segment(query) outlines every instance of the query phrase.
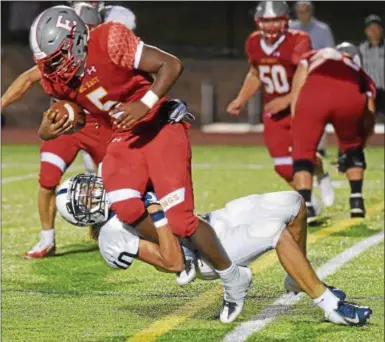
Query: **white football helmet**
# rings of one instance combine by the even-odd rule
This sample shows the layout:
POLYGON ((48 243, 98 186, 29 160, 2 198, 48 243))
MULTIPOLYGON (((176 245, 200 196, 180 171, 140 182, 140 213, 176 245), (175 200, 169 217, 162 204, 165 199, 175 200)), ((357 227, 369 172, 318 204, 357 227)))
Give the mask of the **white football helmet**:
POLYGON ((106 194, 101 178, 90 174, 80 174, 62 183, 56 193, 56 206, 58 211, 63 218, 70 223, 77 226, 82 227, 107 222, 109 215, 109 207, 106 194))

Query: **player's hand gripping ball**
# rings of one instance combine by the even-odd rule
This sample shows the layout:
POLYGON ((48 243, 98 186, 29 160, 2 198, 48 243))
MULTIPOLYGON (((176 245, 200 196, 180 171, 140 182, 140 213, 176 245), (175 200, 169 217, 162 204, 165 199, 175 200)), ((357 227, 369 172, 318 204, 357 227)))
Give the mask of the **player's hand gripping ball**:
POLYGON ((63 101, 58 101, 53 104, 50 109, 56 112, 55 117, 53 121, 55 123, 59 122, 62 118, 66 116, 71 123, 72 127, 73 128, 69 131, 65 133, 70 134, 77 132, 85 125, 86 119, 84 111, 75 103, 70 101, 66 101, 62 100, 63 101))

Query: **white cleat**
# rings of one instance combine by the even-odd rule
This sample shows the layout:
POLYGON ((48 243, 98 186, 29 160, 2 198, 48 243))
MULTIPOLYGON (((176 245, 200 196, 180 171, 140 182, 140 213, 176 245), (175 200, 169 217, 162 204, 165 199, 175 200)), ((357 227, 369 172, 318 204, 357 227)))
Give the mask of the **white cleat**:
POLYGON ((46 241, 42 239, 29 251, 24 254, 24 258, 27 259, 38 259, 53 255, 54 255, 55 251, 55 243, 53 242, 46 242, 46 241))
POLYGON ((335 199, 335 195, 334 188, 327 172, 324 176, 318 179, 321 195, 322 201, 326 207, 329 207, 333 205, 335 199))
POLYGON ((196 269, 196 267, 194 263, 194 260, 186 260, 185 264, 185 268, 186 269, 181 272, 177 273, 176 280, 177 284, 181 286, 182 286, 186 285, 194 280, 195 280, 197 274, 196 269))
POLYGON ((252 272, 249 267, 245 267, 237 266, 239 270, 239 279, 237 280, 236 285, 225 285, 225 289, 223 306, 220 313, 220 321, 223 323, 231 323, 239 316, 243 309, 244 301, 252 281, 252 272))

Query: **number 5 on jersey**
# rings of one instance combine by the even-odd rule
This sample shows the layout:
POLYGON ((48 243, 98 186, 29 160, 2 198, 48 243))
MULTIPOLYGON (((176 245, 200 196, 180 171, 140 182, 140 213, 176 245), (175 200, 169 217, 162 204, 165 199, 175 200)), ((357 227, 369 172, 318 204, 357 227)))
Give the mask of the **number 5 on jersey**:
POLYGON ((281 94, 286 93, 290 90, 290 86, 288 80, 285 68, 281 65, 259 65, 259 77, 261 81, 264 85, 266 93, 272 94, 275 93, 281 94))
POLYGON ((110 100, 103 103, 101 100, 108 94, 106 90, 102 87, 99 87, 88 94, 86 95, 90 102, 100 110, 103 111, 108 111, 117 103, 119 103, 116 101, 112 101, 110 100))

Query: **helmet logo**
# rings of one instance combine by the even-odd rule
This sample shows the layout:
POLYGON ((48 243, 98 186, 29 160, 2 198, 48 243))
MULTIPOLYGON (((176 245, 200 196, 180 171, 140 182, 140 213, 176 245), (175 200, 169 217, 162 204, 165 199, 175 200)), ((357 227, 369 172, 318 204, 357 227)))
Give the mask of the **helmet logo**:
POLYGON ((70 21, 68 20, 64 20, 66 21, 62 22, 63 18, 63 16, 58 16, 57 23, 56 22, 56 27, 65 29, 71 32, 72 29, 75 25, 76 27, 76 21, 73 21, 73 26, 70 26, 70 21))

